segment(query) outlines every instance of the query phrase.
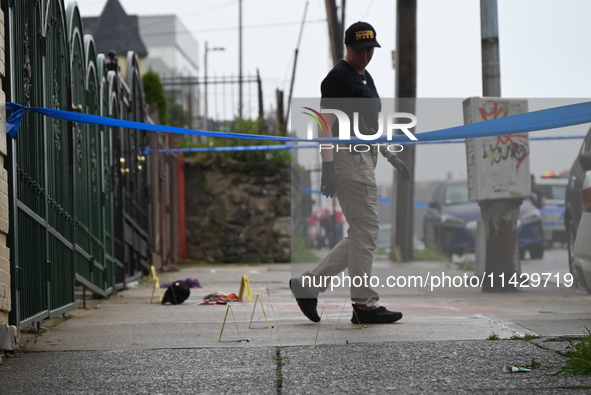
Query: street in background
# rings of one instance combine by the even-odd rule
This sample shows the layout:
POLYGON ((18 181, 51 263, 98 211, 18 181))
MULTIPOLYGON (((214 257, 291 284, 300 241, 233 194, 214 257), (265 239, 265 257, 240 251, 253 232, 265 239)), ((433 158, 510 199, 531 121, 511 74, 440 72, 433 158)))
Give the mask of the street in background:
MULTIPOLYGON (((474 252, 475 246, 477 221, 483 218, 478 203, 468 200, 468 186, 466 180, 450 180, 442 182, 435 192, 432 200, 428 205, 423 224, 423 229, 425 245, 429 247, 434 247, 449 255, 456 254, 461 255, 467 252, 474 252)), ((542 227, 542 220, 540 212, 528 199, 524 199, 520 208, 517 231, 519 246, 520 257, 524 258, 527 251, 530 257, 536 259, 542 258, 544 253, 544 243, 542 227)))

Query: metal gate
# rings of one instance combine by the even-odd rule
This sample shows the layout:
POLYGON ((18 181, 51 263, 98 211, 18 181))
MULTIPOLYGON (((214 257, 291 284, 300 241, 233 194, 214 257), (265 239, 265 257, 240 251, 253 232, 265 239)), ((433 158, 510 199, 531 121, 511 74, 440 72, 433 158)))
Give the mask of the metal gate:
MULTIPOLYGON (((147 160, 143 152, 143 148, 148 146, 147 132, 133 129, 122 128, 117 133, 113 133, 112 149, 117 169, 114 174, 115 181, 114 198, 114 249, 116 264, 116 281, 119 286, 123 286, 124 282, 148 272, 150 261, 148 207, 147 166, 143 163, 147 160)), ((112 107, 118 110, 111 113, 113 117, 126 120, 143 122, 146 117, 138 58, 135 54, 129 53, 126 60, 126 82, 121 78, 117 78, 117 84, 110 84, 113 88, 117 87, 117 92, 113 90, 110 96, 113 100, 112 107)), ((113 58, 111 68, 115 68, 116 62, 113 58)))
MULTIPOLYGON (((96 295, 106 296, 131 279, 139 276, 149 268, 147 179, 143 165, 142 148, 148 145, 145 132, 77 123, 42 116, 30 111, 24 115, 18 135, 9 144, 10 229, 8 242, 11 253, 12 295, 13 305, 10 318, 12 324, 25 327, 74 308, 74 290, 76 282, 91 290, 96 295)), ((1 0, 6 19, 7 77, 4 81, 7 100, 28 106, 44 107, 140 121, 145 119, 143 95, 137 57, 132 53, 128 54, 126 80, 122 78, 115 60, 96 53, 92 36, 84 35, 77 3, 70 3, 66 11, 62 0, 1 0)))

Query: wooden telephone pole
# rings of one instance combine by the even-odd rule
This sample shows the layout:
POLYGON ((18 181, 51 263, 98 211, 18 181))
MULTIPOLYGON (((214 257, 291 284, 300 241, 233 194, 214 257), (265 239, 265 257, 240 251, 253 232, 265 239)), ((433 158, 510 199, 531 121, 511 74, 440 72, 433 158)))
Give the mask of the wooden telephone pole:
MULTIPOLYGON (((396 19, 397 34, 396 39, 396 111, 415 114, 416 82, 416 72, 417 68, 416 55, 416 30, 417 0, 397 0, 396 19)), ((406 181, 398 181, 396 171, 394 175, 392 196, 396 196, 394 214, 392 220, 392 229, 394 230, 392 252, 398 247, 402 261, 412 261, 414 253, 414 185, 415 163, 415 145, 407 145, 398 155, 406 164, 410 171, 410 179, 406 181)))
POLYGON ((330 47, 333 64, 335 64, 344 57, 344 30, 343 28, 344 18, 345 0, 342 0, 341 5, 341 14, 340 19, 338 16, 336 2, 336 0, 325 0, 329 33, 330 47))
MULTIPOLYGON (((498 277, 494 282, 483 282, 483 291, 492 291, 501 292, 515 290, 515 286, 498 280, 499 276, 510 278, 517 273, 521 275, 521 268, 517 241, 517 219, 523 198, 516 197, 501 199, 490 199, 479 201, 481 211, 486 230, 485 263, 485 272, 498 277)), ((482 65, 483 97, 501 97, 498 21, 497 0, 480 0, 482 65)))

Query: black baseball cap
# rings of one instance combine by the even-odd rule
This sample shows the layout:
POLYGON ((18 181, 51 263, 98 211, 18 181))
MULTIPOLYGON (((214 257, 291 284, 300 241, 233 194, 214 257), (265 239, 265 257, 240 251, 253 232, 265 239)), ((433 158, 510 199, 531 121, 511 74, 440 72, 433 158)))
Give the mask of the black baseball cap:
POLYGON ((346 30, 345 35, 345 44, 356 50, 369 47, 381 47, 377 40, 376 41, 377 34, 373 26, 366 22, 359 21, 353 24, 346 30))

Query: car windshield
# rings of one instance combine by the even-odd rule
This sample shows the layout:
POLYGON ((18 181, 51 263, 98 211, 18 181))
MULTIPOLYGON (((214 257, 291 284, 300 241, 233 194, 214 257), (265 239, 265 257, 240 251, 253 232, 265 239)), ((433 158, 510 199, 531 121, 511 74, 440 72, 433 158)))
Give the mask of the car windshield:
POLYGON ((469 202, 468 195, 468 189, 466 183, 461 183, 459 184, 452 184, 448 185, 446 189, 445 194, 444 204, 448 205, 453 204, 461 204, 469 202))
POLYGON ((566 184, 560 185, 552 185, 549 184, 545 185, 541 185, 537 186, 542 190, 542 192, 547 199, 560 200, 564 200, 566 191, 566 184))

